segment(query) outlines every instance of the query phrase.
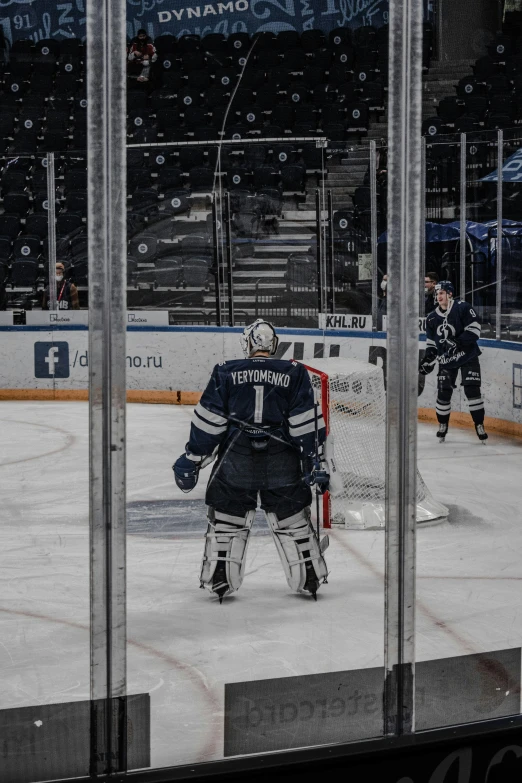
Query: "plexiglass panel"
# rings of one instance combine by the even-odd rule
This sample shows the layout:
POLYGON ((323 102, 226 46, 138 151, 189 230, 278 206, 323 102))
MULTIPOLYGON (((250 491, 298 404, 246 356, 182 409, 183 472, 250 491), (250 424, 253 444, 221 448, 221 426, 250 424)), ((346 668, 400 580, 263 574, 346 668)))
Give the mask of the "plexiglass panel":
POLYGON ((515 518, 521 498, 516 479, 520 463, 519 334, 518 203, 517 164, 520 134, 514 126, 515 71, 510 48, 512 31, 506 26, 501 33, 492 27, 488 32, 491 42, 473 66, 475 76, 463 75, 456 87, 457 97, 447 95, 438 103, 437 117, 425 123, 427 147, 425 256, 427 329, 420 342, 418 466, 437 499, 449 513, 430 525, 417 525, 416 634, 416 730, 487 720, 520 713, 520 623, 521 601, 516 565, 522 543, 515 518), (452 283, 437 295, 432 289, 438 277, 452 283))
MULTIPOLYGON (((332 221, 340 208, 335 197, 350 185, 342 162, 350 144, 366 134, 367 115, 327 148, 324 124, 328 111, 324 84, 311 90, 303 85, 270 87, 267 82, 253 94, 255 106, 246 114, 239 104, 249 98, 239 89, 226 120, 214 124, 214 87, 204 88, 209 127, 201 136, 182 115, 159 131, 166 143, 128 148, 128 216, 137 223, 128 237, 127 440, 128 478, 128 634, 129 692, 149 692, 151 699, 151 766, 165 766, 382 736, 384 561, 384 348, 376 351, 371 339, 350 340, 331 331, 325 320, 345 279, 332 281, 332 221), (341 465, 339 496, 343 512, 346 486, 358 485, 359 493, 346 516, 303 481, 299 435, 308 435, 308 452, 315 452, 315 418, 320 442, 325 419, 341 465), (258 317, 273 324, 280 339, 273 356, 244 359, 239 336, 258 317), (170 465, 186 450, 197 458, 207 447, 214 462, 200 469, 197 486, 187 495, 175 484, 170 465), (229 373, 225 388, 201 398, 213 372, 229 373), (316 568, 317 602, 306 588, 306 562, 316 568), (360 456, 351 455, 352 414, 356 413, 360 456), (303 373, 303 389, 298 392, 293 375, 303 373), (244 373, 239 390, 233 391, 238 372, 244 373), (219 579, 225 580, 222 605, 219 599, 219 579), (363 513, 367 494, 372 513, 363 513)), ((156 123, 170 121, 157 106, 156 123)))
POLYGON ((33 106, 25 94, 2 110, 2 121, 13 120, 13 128, 2 125, 4 135, 13 136, 8 153, 1 158, 2 213, 0 217, 0 397, 0 428, 2 435, 1 479, 0 570, 2 581, 2 660, 0 679, 3 778, 15 781, 34 781, 88 774, 90 762, 89 575, 88 389, 88 322, 85 304, 72 272, 70 251, 55 255, 51 203, 55 202, 59 238, 69 210, 63 204, 67 163, 57 155, 53 176, 48 155, 36 151, 37 138, 52 106, 33 106))

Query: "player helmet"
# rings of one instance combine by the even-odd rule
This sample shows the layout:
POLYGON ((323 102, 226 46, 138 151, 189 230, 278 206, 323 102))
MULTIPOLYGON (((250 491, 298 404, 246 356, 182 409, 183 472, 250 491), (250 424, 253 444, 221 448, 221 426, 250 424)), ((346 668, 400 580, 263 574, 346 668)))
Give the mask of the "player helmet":
POLYGON ((454 287, 451 282, 447 280, 439 281, 435 286, 435 292, 443 290, 450 294, 454 297, 454 287))
POLYGON ((277 349, 279 341, 273 326, 262 319, 257 319, 255 322, 245 328, 240 339, 242 349, 246 358, 248 358, 258 351, 267 351, 270 355, 274 355, 277 349))

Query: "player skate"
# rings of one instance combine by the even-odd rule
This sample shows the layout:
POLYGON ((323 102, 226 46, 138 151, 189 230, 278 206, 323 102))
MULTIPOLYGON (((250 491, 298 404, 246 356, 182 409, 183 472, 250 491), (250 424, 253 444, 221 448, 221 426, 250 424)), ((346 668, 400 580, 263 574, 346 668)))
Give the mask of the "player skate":
POLYGON ((311 486, 316 486, 321 493, 328 489, 329 475, 321 464, 319 452, 325 440, 325 427, 322 415, 316 409, 311 383, 306 368, 298 362, 274 359, 279 340, 272 325, 259 319, 244 330, 241 340, 245 359, 225 362, 215 367, 208 385, 194 412, 186 451, 173 466, 177 485, 185 492, 196 487, 200 467, 217 457, 206 491, 208 524, 199 584, 221 600, 240 588, 243 580, 250 531, 258 504, 265 513, 288 584, 292 590, 316 597, 320 584, 325 583, 328 572, 323 554, 328 544, 327 536, 320 542, 310 519, 311 486))
POLYGON ((479 439, 483 445, 486 445, 486 442, 488 438, 488 434, 486 432, 483 424, 476 424, 475 427, 476 433, 479 439))
POLYGON ((439 423, 439 428, 436 434, 438 439, 439 439, 439 443, 444 443, 448 430, 448 424, 446 423, 441 423, 440 425, 439 423))

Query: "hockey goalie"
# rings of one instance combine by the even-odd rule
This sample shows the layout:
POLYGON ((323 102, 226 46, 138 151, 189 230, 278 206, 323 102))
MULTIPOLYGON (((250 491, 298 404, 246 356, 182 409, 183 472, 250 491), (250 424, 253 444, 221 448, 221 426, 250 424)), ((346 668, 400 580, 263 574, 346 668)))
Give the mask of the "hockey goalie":
POLYGON ((245 359, 226 361, 216 366, 192 418, 190 434, 185 453, 177 459, 173 467, 176 483, 182 491, 189 492, 197 485, 199 469, 216 460, 206 490, 208 521, 200 579, 201 585, 221 599, 240 588, 243 579, 248 541, 257 506, 264 510, 290 589, 316 597, 320 584, 325 582, 328 572, 323 553, 328 544, 327 536, 320 542, 311 521, 312 485, 321 494, 327 490, 329 479, 322 456, 325 433, 324 421, 314 402, 314 396, 307 370, 298 362, 274 358, 279 340, 271 324, 260 319, 244 329, 241 339, 245 359))

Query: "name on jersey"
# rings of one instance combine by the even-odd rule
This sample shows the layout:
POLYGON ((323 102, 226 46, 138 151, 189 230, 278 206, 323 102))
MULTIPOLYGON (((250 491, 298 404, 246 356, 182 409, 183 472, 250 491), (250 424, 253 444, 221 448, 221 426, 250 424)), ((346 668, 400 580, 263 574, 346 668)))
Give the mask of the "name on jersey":
POLYGON ((264 370, 256 369, 234 372, 230 372, 235 386, 236 385, 246 383, 251 383, 266 382, 278 386, 288 387, 290 384, 290 376, 284 373, 276 372, 269 370, 264 370))

